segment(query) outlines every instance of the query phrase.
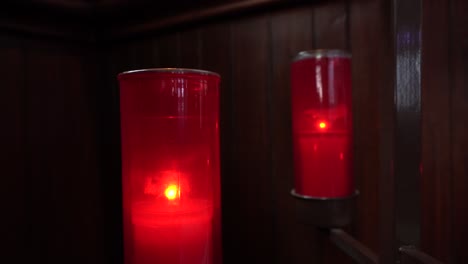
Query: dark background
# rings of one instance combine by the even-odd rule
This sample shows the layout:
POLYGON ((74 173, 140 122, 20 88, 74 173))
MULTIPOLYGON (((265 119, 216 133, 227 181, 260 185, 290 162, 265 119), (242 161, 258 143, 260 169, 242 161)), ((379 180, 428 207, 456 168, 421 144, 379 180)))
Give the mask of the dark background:
POLYGON ((301 50, 321 48, 338 48, 350 51, 353 57, 354 169, 359 196, 354 221, 346 230, 378 254, 382 263, 394 263, 399 245, 411 244, 447 263, 464 263, 468 258, 468 87, 468 4, 465 0, 436 1, 399 0, 295 1, 252 0, 236 1, 141 1, 104 0, 98 1, 33 0, 29 1, 3 1, 0 13, 0 159, 1 163, 0 182, 0 263, 120 263, 122 256, 120 193, 120 148, 117 73, 127 70, 154 67, 189 67, 216 71, 222 75, 221 100, 221 125, 223 236, 224 263, 344 263, 350 260, 328 243, 319 230, 298 224, 294 217, 293 200, 289 194, 292 184, 289 78, 289 65, 294 55, 301 50))

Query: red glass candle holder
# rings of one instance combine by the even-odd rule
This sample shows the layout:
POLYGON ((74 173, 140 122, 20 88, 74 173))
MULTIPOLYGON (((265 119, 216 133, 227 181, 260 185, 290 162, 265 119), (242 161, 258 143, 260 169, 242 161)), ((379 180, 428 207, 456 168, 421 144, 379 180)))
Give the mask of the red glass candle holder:
POLYGON ((124 256, 126 264, 147 264, 151 263, 178 264, 203 264, 220 263, 220 201, 219 136, 218 128, 219 104, 218 92, 220 79, 218 74, 200 70, 180 69, 151 69, 126 72, 119 75, 120 91, 123 199, 124 225, 124 256))
POLYGON ((330 198, 345 197, 353 195, 354 189, 352 170, 352 136, 351 85, 350 55, 344 51, 336 50, 301 51, 292 63, 291 70, 291 81, 293 146, 295 181, 295 194, 303 196, 321 198, 330 198))

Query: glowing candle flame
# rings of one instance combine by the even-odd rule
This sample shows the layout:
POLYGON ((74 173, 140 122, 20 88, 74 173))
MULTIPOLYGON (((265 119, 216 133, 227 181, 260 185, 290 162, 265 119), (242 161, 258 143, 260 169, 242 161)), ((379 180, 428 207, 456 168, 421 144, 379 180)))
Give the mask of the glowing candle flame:
POLYGON ((319 124, 319 128, 324 129, 328 126, 327 125, 326 122, 321 121, 319 124))
POLYGON ((171 184, 166 188, 164 193, 167 199, 170 200, 174 200, 176 198, 179 191, 177 185, 173 184, 171 184))

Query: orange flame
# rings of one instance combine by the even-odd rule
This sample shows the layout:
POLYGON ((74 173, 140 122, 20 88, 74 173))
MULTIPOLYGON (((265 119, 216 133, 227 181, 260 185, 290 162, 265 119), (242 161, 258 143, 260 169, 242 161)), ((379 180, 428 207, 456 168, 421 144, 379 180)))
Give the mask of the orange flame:
POLYGON ((173 200, 178 196, 179 190, 177 185, 173 184, 171 184, 166 188, 164 193, 167 199, 169 200, 173 200))

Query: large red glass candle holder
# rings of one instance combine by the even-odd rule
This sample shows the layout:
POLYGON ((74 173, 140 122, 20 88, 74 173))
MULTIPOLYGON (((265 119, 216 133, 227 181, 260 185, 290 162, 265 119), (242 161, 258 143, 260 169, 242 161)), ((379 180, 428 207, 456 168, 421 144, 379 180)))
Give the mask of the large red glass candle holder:
POLYGON ((352 170, 352 132, 350 55, 344 51, 336 50, 316 50, 300 52, 295 59, 291 67, 291 81, 293 146, 295 181, 295 193, 302 196, 325 198, 347 197, 353 194, 354 188, 352 170))
POLYGON ((124 255, 126 264, 203 264, 220 263, 220 205, 218 112, 219 107, 218 90, 220 79, 219 75, 206 71, 183 69, 151 69, 126 72, 119 75, 120 91, 123 199, 124 225, 124 255))

